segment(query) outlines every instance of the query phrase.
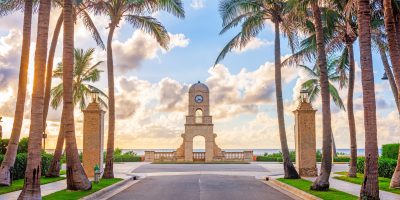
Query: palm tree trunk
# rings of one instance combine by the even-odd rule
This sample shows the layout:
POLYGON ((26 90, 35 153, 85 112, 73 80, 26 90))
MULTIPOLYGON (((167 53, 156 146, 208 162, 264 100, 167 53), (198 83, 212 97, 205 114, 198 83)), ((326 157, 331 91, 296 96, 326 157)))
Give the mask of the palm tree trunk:
POLYGON ((331 172, 332 164, 332 136, 331 121, 330 102, 329 85, 326 58, 322 24, 320 9, 317 1, 313 1, 311 4, 314 20, 314 24, 316 32, 317 54, 317 62, 320 72, 319 82, 320 82, 322 102, 322 118, 323 124, 322 129, 323 133, 322 135, 323 139, 321 167, 320 174, 314 182, 310 189, 317 190, 329 190, 329 177, 331 172))
MULTIPOLYGON (((61 13, 57 21, 56 26, 54 30, 52 41, 50 47, 48 59, 47 63, 46 76, 46 82, 44 102, 44 115, 43 120, 45 130, 46 128, 46 123, 48 111, 49 109, 50 95, 52 79, 53 65, 54 57, 60 32, 63 21, 63 13, 61 13)), ((46 174, 46 177, 59 177, 60 165, 60 160, 62 153, 64 141, 64 135, 62 131, 62 125, 61 127, 62 118, 60 124, 60 129, 57 141, 56 149, 49 168, 46 174)))
POLYGON ((390 86, 394 97, 395 101, 399 114, 400 114, 400 108, 398 96, 398 91, 393 74, 387 58, 386 51, 383 47, 379 47, 379 50, 383 66, 384 66, 385 74, 387 75, 390 86))
POLYGON ((44 132, 46 129, 46 123, 49 107, 50 99, 50 95, 52 79, 53 65, 54 57, 60 32, 63 21, 63 14, 61 13, 57 21, 54 31, 49 51, 49 57, 48 55, 46 74, 45 86, 44 107, 44 111, 43 120, 44 132))
POLYGON ((35 57, 34 75, 32 95, 31 118, 29 137, 28 148, 27 166, 25 173, 25 179, 23 189, 18 198, 19 199, 41 199, 40 181, 41 173, 41 148, 43 128, 43 120, 44 86, 46 64, 48 35, 51 1, 49 0, 40 0, 38 22, 38 28, 35 57))
POLYGON ((76 142, 74 120, 73 88, 74 51, 74 30, 73 7, 72 0, 64 0, 63 5, 64 30, 63 45, 63 107, 62 126, 64 131, 66 144, 66 153, 67 189, 72 190, 87 190, 91 189, 91 183, 88 179, 84 171, 80 161, 76 142))
POLYGON ((19 78, 17 98, 16 107, 14 118, 13 126, 6 153, 3 161, 0 168, 0 185, 4 185, 9 186, 11 183, 11 175, 10 170, 14 165, 17 152, 21 129, 23 121, 24 109, 26 96, 27 84, 27 80, 29 60, 31 37, 32 8, 32 0, 25 0, 24 11, 23 37, 21 55, 19 78))
POLYGON ((113 63, 112 46, 112 42, 113 36, 116 26, 114 23, 110 23, 110 28, 108 37, 107 42, 107 59, 108 81, 108 89, 109 93, 108 97, 109 101, 108 106, 109 116, 108 133, 107 148, 106 159, 106 163, 104 171, 103 178, 114 178, 113 167, 114 142, 115 120, 115 111, 114 88, 114 80, 113 63))
POLYGON ((371 47, 371 13, 369 0, 358 0, 358 9, 357 14, 358 22, 359 40, 362 75, 363 98, 364 112, 365 142, 365 160, 364 179, 360 193, 360 199, 367 199, 372 200, 379 199, 378 174, 378 166, 377 161, 378 157, 377 134, 376 113, 375 92, 373 71, 371 47))
POLYGON ((280 27, 279 22, 274 22, 275 26, 275 81, 276 93, 277 109, 279 129, 280 139, 283 158, 284 178, 291 179, 296 179, 300 178, 300 177, 293 164, 290 159, 288 146, 287 143, 286 133, 285 129, 284 112, 282 92, 281 73, 281 64, 280 41, 280 27))
POLYGON ((61 165, 60 161, 62 154, 63 147, 64 143, 65 135, 63 131, 62 121, 63 121, 64 112, 63 110, 60 123, 60 127, 57 142, 56 147, 52 161, 51 160, 50 166, 46 174, 46 177, 59 177, 60 169, 61 165))
POLYGON ((350 148, 351 152, 350 153, 350 164, 348 174, 349 177, 356 177, 357 169, 357 152, 356 131, 355 120, 353 106, 354 83, 355 81, 355 66, 354 55, 353 44, 347 44, 346 47, 348 51, 349 61, 349 78, 348 91, 347 110, 350 138, 350 148))
MULTIPOLYGON (((384 8, 384 19, 385 25, 388 41, 389 52, 393 69, 394 76, 397 87, 399 90, 400 79, 400 51, 399 47, 400 41, 398 41, 399 36, 398 35, 396 27, 395 18, 394 13, 393 15, 392 1, 388 0, 384 0, 383 2, 384 8)), ((390 185, 391 188, 396 188, 400 187, 400 160, 398 159, 396 168, 392 177, 390 185)), ((397 98, 400 98, 398 94, 397 98)), ((397 158, 400 158, 400 154, 399 157, 397 158)), ((400 148, 399 151, 400 153, 400 148)), ((399 95, 399 91, 398 92, 399 95)))

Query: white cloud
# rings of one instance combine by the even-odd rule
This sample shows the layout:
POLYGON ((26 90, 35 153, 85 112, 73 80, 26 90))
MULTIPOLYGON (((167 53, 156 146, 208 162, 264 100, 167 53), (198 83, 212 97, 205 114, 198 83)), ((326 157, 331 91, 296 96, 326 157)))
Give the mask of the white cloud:
POLYGON ((205 5, 204 0, 192 0, 191 4, 190 5, 192 8, 197 10, 205 7, 205 5))
POLYGON ((265 46, 269 46, 275 44, 271 41, 265 40, 257 38, 254 38, 250 40, 245 47, 241 48, 234 48, 232 51, 236 53, 242 53, 248 51, 257 49, 265 46))
POLYGON ((113 48, 114 62, 115 68, 121 72, 126 72, 133 69, 139 67, 142 61, 147 60, 153 59, 157 57, 159 52, 166 53, 177 47, 185 48, 189 43, 189 39, 186 38, 184 34, 173 34, 169 33, 170 37, 170 44, 168 51, 163 50, 154 38, 147 34, 139 30, 135 30, 129 39, 123 42, 116 40, 113 41, 113 48))

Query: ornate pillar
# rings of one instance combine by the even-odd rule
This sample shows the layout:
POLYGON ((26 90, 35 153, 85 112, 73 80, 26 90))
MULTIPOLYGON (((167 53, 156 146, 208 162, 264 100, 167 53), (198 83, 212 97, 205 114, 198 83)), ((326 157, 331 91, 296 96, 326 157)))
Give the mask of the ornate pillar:
POLYGON ((317 176, 316 157, 316 144, 315 121, 315 116, 316 110, 313 109, 312 105, 303 99, 300 103, 297 109, 293 112, 295 116, 295 137, 296 159, 296 167, 300 175, 301 176, 310 177, 317 176))
POLYGON ((83 125, 83 166, 86 173, 88 177, 94 177, 94 168, 97 164, 99 167, 101 172, 103 172, 103 158, 104 136, 104 115, 105 111, 102 110, 99 103, 93 100, 83 112, 84 116, 83 125))

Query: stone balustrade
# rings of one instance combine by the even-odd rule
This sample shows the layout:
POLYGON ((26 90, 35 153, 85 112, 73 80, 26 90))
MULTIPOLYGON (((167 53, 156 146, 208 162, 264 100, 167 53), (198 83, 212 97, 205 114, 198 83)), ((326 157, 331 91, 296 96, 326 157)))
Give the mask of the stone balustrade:
MULTIPOLYGON (((177 158, 176 151, 170 152, 161 152, 149 151, 145 151, 145 162, 152 162, 157 161, 161 162, 166 161, 175 161, 179 160, 177 158)), ((253 159, 253 151, 233 152, 228 152, 222 151, 222 158, 220 159, 215 159, 215 160, 236 161, 242 161, 251 162, 253 159)), ((193 152, 193 161, 203 161, 204 163, 205 159, 206 153, 204 152, 193 152)))

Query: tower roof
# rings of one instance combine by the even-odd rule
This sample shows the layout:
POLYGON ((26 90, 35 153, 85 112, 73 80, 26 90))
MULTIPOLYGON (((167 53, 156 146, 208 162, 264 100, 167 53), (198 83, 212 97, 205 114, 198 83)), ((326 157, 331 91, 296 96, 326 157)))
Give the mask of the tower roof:
POLYGON ((194 84, 190 87, 189 92, 191 93, 196 91, 209 92, 209 90, 207 86, 199 81, 198 82, 194 84))

